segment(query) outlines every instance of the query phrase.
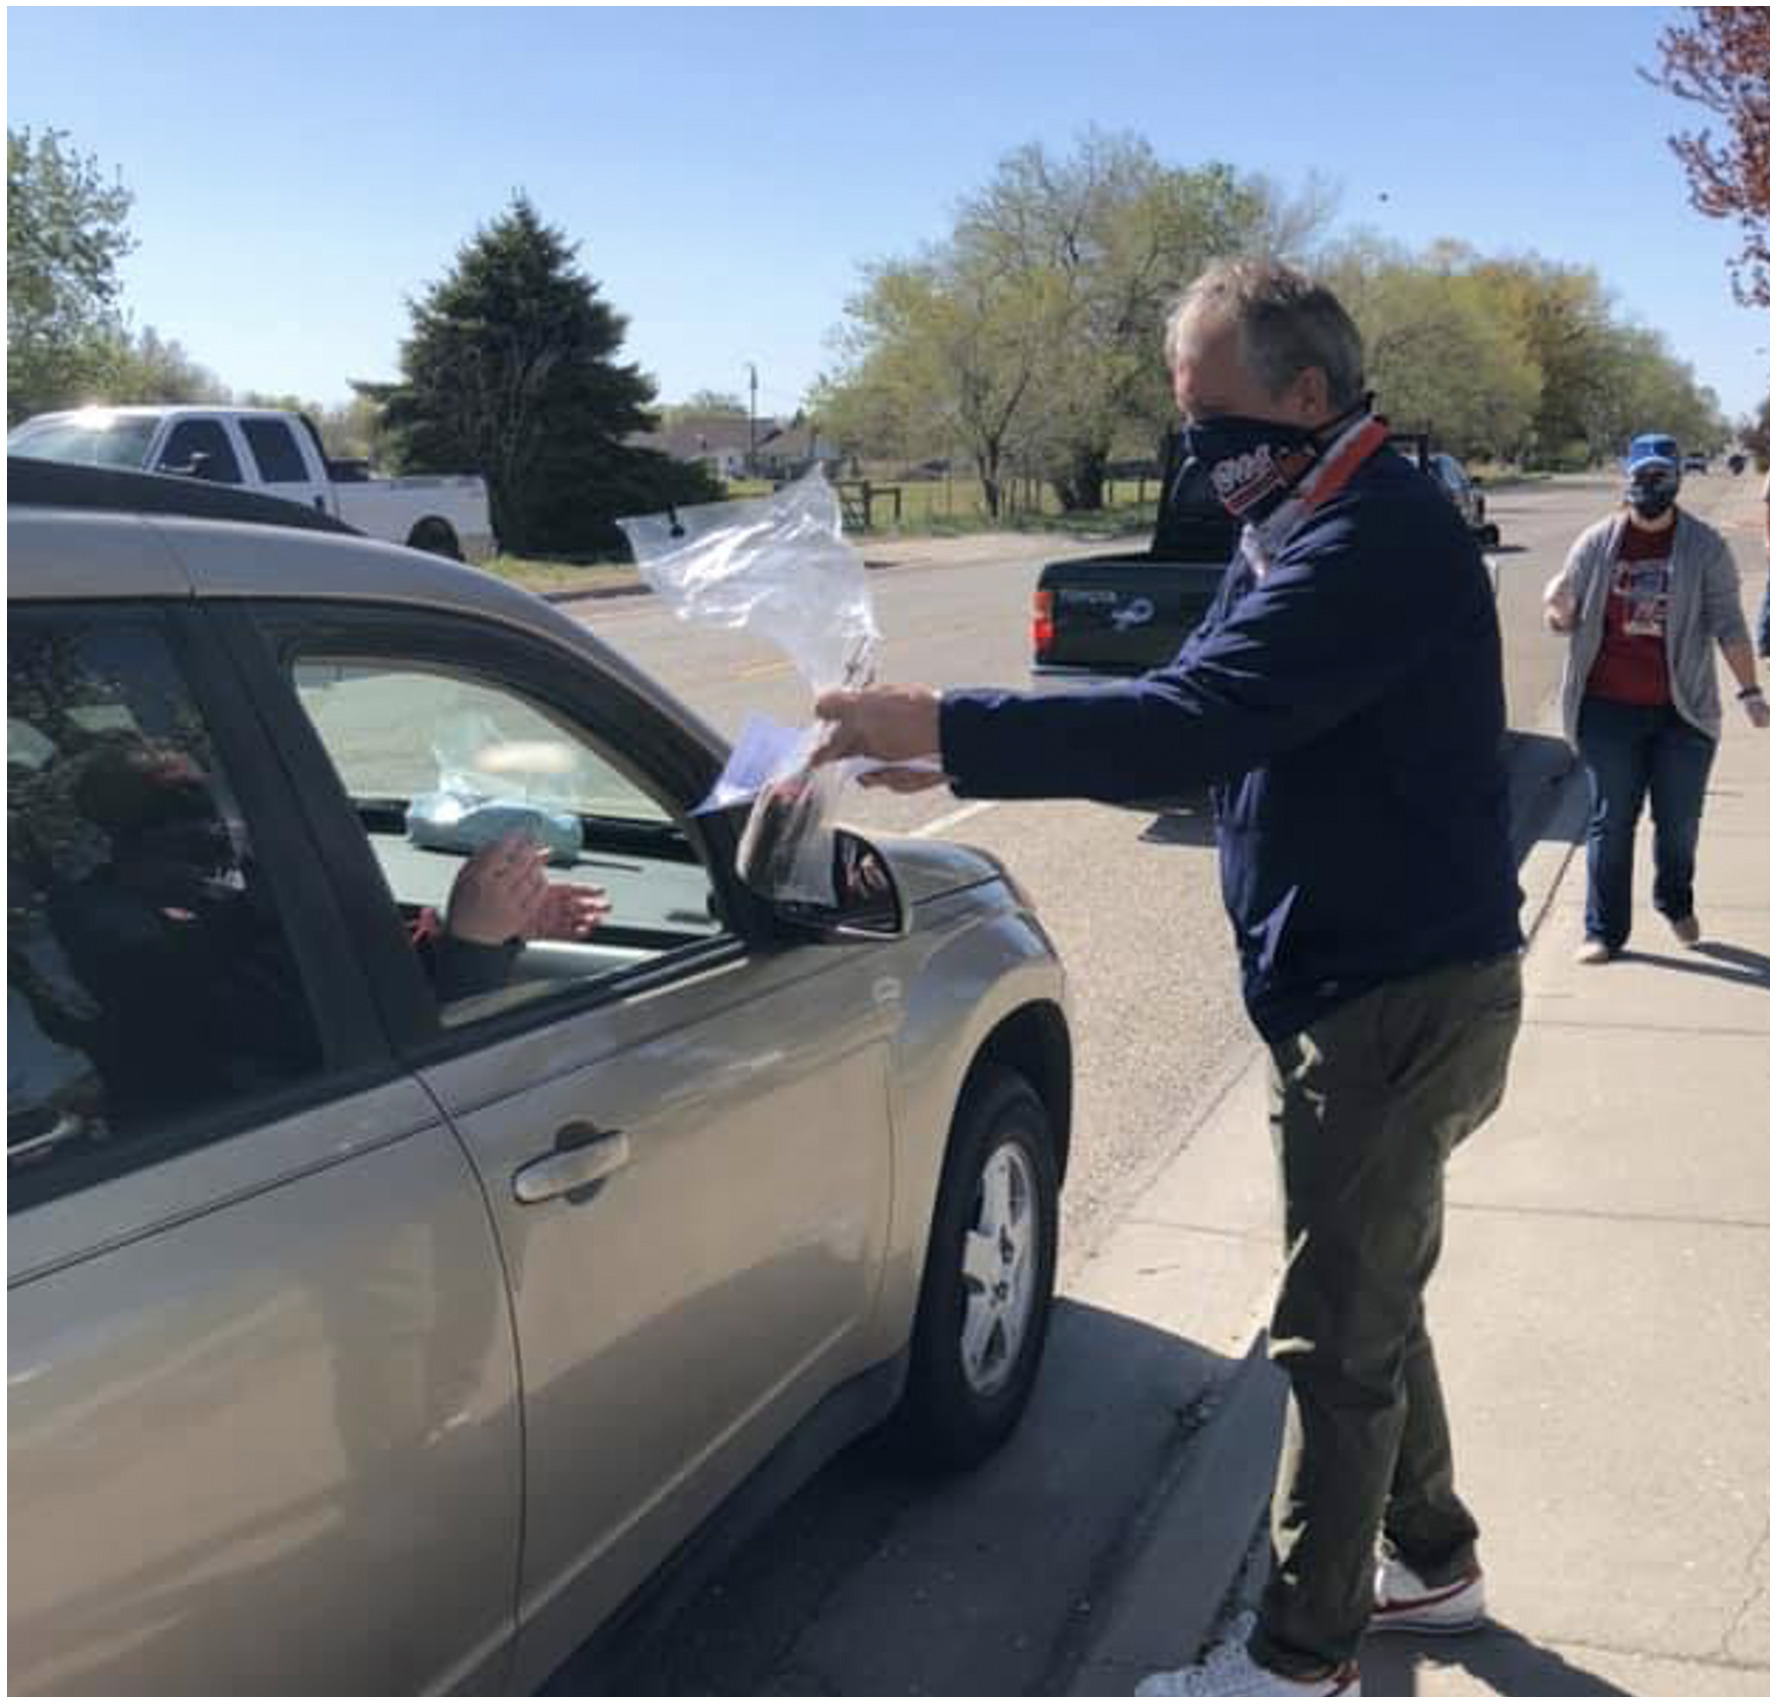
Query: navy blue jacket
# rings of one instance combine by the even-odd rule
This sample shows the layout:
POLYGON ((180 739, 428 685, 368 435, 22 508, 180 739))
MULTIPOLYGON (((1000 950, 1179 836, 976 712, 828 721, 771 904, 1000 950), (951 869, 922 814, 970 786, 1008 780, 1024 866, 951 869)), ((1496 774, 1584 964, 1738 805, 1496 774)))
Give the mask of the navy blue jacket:
POLYGON ((1502 749, 1505 709, 1498 621, 1485 567, 1462 519, 1433 482, 1389 450, 1379 452, 1299 530, 1261 581, 1237 556, 1206 620, 1169 667, 1125 684, 1055 695, 954 690, 941 708, 942 759, 960 795, 1012 799, 1076 797, 1114 802, 1161 798, 1212 784, 1226 906, 1235 930, 1249 1014, 1267 1040, 1279 1040, 1381 983, 1440 966, 1495 957, 1523 946, 1502 749))

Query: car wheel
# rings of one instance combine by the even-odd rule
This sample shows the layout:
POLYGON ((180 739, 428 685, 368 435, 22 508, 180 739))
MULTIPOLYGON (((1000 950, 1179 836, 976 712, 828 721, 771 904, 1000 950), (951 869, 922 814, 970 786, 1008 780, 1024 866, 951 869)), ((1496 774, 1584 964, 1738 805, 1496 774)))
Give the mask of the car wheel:
POLYGON ((996 1066, 976 1074, 957 1113, 937 1201, 914 1331, 908 1385, 891 1429, 910 1455, 930 1468, 961 1469, 981 1462, 1005 1441, 1023 1413, 1036 1377, 1048 1329, 1055 1274, 1059 1193, 1053 1133, 1045 1107, 1025 1077, 996 1066))
POLYGON ((1484 548, 1490 549, 1497 548, 1502 541, 1498 524, 1489 522, 1479 530, 1479 541, 1484 548))
POLYGON ((429 518, 416 525, 407 542, 409 547, 459 562, 463 560, 459 542, 449 523, 429 518))

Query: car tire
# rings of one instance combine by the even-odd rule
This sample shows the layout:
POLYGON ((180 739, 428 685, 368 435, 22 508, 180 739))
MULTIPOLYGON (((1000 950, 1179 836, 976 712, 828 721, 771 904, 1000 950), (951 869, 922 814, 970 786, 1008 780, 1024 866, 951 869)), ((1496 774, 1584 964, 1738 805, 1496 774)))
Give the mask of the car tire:
POLYGON ((459 562, 463 560, 460 544, 454 531, 448 523, 435 519, 428 519, 416 524, 407 541, 409 547, 459 562))
POLYGON ((1483 548, 1490 549, 1497 548, 1501 542, 1500 530, 1497 524, 1490 522, 1479 529, 1478 535, 1479 541, 1483 548))
POLYGON ((908 1384, 888 1430, 907 1458, 929 1470, 954 1471, 975 1466, 996 1451, 1016 1427, 1029 1399, 1045 1346, 1054 1286, 1060 1193, 1053 1131, 1046 1107, 1024 1076, 1003 1067, 989 1067, 975 1073, 956 1114, 934 1214, 912 1344, 908 1384))

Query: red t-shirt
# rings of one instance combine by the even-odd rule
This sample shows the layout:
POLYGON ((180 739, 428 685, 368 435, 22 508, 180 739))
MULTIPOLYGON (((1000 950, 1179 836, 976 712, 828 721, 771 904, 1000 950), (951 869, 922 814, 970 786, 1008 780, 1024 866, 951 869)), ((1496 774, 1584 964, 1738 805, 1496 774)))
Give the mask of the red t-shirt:
POLYGON ((1626 524, 1608 591, 1603 642, 1587 683, 1587 695, 1621 703, 1657 707, 1671 704, 1665 641, 1669 604, 1671 569, 1670 556, 1675 527, 1652 533, 1626 524))

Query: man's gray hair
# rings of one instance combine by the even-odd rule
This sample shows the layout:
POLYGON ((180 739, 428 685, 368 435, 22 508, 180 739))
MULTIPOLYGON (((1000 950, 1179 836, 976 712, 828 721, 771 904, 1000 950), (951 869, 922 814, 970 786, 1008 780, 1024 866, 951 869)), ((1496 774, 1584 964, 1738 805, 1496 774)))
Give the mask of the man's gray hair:
POLYGON ((1189 286, 1168 315, 1165 344, 1169 366, 1176 365, 1192 326, 1204 319, 1236 327, 1244 363, 1274 398, 1305 368, 1318 367, 1326 374, 1331 406, 1342 411, 1357 405, 1364 392, 1363 345, 1357 327, 1331 290, 1286 264, 1262 258, 1245 257, 1216 261, 1189 286))

